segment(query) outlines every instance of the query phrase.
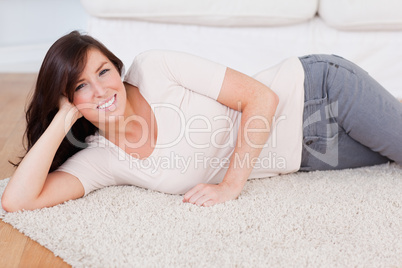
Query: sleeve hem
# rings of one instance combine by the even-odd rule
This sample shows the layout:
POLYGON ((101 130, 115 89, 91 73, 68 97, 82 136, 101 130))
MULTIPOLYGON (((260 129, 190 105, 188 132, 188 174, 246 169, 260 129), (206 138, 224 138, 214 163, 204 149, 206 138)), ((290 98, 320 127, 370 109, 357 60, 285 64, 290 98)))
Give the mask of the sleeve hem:
POLYGON ((82 185, 84 189, 84 196, 85 196, 91 192, 92 191, 94 190, 90 190, 90 188, 88 184, 84 183, 84 181, 76 174, 70 170, 66 169, 62 167, 60 167, 55 171, 59 171, 67 173, 74 176, 79 180, 82 185))
POLYGON ((226 66, 222 66, 222 68, 218 71, 220 72, 216 72, 211 80, 210 87, 209 86, 210 90, 208 92, 207 96, 212 98, 215 100, 217 100, 219 95, 222 88, 223 83, 225 76, 227 68, 226 66), (216 87, 218 84, 220 88, 216 89, 216 87))

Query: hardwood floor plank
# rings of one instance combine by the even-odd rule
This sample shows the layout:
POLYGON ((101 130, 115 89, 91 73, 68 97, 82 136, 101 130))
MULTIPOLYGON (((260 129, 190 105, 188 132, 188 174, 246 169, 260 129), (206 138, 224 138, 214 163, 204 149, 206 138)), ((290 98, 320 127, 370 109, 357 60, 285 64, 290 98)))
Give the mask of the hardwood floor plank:
POLYGON ((12 226, 1 221, 0 222, 0 267, 18 267, 20 263, 24 250, 26 242, 28 238, 14 229, 12 226))
POLYGON ((54 268, 63 267, 69 267, 69 265, 60 258, 55 256, 51 251, 47 250, 43 250, 42 246, 30 239, 28 239, 25 246, 21 259, 19 266, 22 267, 50 267, 54 268))
MULTIPOLYGON (((1 143, 4 139, 4 144, 0 144, 0 178, 6 178, 12 175, 14 171, 14 167, 7 161, 10 160, 14 162, 18 162, 20 156, 23 156, 24 152, 24 148, 22 144, 24 131, 25 131, 25 123, 22 116, 15 122, 14 127, 11 131, 10 135, 6 138, 0 140, 1 143)), ((0 132, 1 130, 1 123, 0 125, 0 132)))

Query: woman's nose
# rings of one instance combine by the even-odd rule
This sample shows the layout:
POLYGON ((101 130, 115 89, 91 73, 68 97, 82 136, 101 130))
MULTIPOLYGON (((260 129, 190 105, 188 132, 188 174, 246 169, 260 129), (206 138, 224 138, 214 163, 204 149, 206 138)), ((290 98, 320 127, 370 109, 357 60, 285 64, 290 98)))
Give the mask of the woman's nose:
POLYGON ((99 97, 100 95, 100 97, 104 95, 106 91, 106 86, 105 88, 103 84, 99 82, 95 82, 93 85, 93 88, 95 96, 99 97))

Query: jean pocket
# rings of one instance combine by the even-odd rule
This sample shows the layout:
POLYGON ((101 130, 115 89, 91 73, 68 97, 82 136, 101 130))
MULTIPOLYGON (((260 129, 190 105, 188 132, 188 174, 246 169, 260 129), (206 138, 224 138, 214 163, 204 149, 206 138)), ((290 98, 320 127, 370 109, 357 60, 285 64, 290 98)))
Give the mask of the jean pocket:
POLYGON ((340 135, 338 133, 330 137, 324 137, 310 136, 304 137, 303 150, 304 154, 303 158, 304 165, 320 169, 331 169, 337 167, 339 163, 339 139, 340 135))

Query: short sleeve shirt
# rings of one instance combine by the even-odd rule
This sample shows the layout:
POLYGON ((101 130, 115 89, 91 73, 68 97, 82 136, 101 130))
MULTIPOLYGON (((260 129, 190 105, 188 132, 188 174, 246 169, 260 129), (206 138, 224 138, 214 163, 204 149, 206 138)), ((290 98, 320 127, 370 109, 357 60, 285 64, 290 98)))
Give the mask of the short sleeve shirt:
MULTIPOLYGON (((226 66, 206 59, 182 52, 159 50, 145 51, 137 56, 125 76, 124 81, 137 87, 154 112, 158 129, 158 136, 154 151, 147 159, 139 159, 129 154, 99 134, 87 137, 88 148, 82 150, 67 160, 58 170, 70 173, 75 176, 82 182, 86 194, 96 189, 111 185, 133 185, 172 194, 183 194, 199 183, 219 183, 223 178, 229 165, 229 160, 234 150, 241 121, 241 113, 222 104, 217 101, 226 72, 226 66)), ((250 178, 273 176, 297 171, 300 167, 301 159, 303 96, 304 71, 298 58, 294 57, 259 73, 254 78, 265 84, 278 94, 280 100, 271 130, 271 134, 252 172, 250 178)))

